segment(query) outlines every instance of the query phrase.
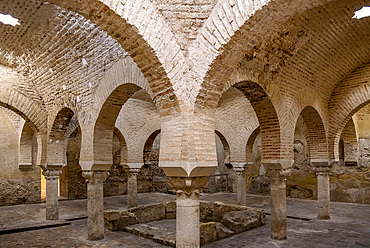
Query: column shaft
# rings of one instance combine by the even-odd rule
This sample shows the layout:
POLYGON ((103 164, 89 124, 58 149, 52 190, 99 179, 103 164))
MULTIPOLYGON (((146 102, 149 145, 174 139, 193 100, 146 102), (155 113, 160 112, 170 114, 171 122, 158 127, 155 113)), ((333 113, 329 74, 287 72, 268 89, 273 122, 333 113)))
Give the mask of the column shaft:
POLYGON ((137 202, 137 174, 139 173, 140 169, 130 169, 130 170, 128 173, 127 192, 128 209, 129 208, 135 207, 138 205, 137 202))
POLYGON ((87 203, 88 225, 88 240, 99 240, 104 238, 104 223, 103 200, 103 183, 107 176, 108 176, 108 172, 104 171, 90 171, 88 172, 83 172, 83 176, 87 179, 88 184, 87 185, 87 203))
POLYGON ((177 207, 176 212, 176 248, 200 248, 200 223, 199 194, 204 188, 207 184, 207 180, 206 177, 196 177, 194 178, 171 178, 169 182, 172 187, 176 190, 177 196, 176 203, 177 207))
POLYGON ((281 163, 265 163, 264 166, 266 170, 266 175, 270 181, 271 208, 271 238, 273 239, 282 240, 287 238, 287 231, 286 208, 286 179, 290 174, 290 169, 286 168, 284 169, 281 163))
POLYGON ((58 198, 58 179, 62 171, 58 170, 45 170, 44 169, 43 174, 45 176, 46 182, 46 219, 49 220, 57 220, 59 219, 58 198))
POLYGON ((327 172, 318 172, 317 175, 317 192, 318 212, 318 219, 330 219, 330 190, 329 173, 327 172))
POLYGON ((271 238, 279 240, 287 239, 287 234, 286 211, 286 183, 284 178, 278 177, 270 178, 271 204, 271 238))
POLYGON ((240 205, 246 205, 246 182, 244 169, 240 170, 237 170, 237 204, 240 205))

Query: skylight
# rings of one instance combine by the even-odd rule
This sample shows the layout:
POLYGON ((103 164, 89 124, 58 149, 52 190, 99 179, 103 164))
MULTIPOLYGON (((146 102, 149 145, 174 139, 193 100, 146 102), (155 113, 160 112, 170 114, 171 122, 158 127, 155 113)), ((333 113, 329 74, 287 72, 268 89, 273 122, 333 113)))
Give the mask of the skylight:
POLYGON ((365 17, 369 17, 370 15, 370 6, 363 6, 363 8, 359 10, 355 11, 355 15, 351 18, 355 18, 360 19, 365 17))
POLYGON ((4 14, 0 13, 0 22, 7 25, 11 25, 13 26, 20 25, 19 21, 17 21, 19 20, 13 17, 9 14, 4 14))

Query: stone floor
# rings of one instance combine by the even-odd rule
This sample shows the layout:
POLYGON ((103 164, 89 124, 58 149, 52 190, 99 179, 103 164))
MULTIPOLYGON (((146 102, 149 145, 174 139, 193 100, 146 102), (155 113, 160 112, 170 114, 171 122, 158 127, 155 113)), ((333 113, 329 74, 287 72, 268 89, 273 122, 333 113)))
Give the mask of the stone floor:
MULTIPOLYGON (((266 225, 216 242, 204 245, 203 248, 220 247, 308 247, 318 248, 323 247, 370 247, 370 205, 331 202, 331 220, 316 220, 316 202, 307 200, 287 199, 288 231, 288 239, 283 241, 270 240, 270 215, 266 219, 266 225)), ((76 200, 72 201, 60 201, 60 221, 45 221, 45 204, 35 204, 0 207, 0 231, 30 226, 38 226, 62 223, 67 219, 68 225, 42 229, 0 235, 0 247, 110 247, 166 247, 147 239, 124 232, 112 232, 106 229, 105 239, 98 241, 86 241, 87 232, 86 221, 86 200, 76 200)), ((176 199, 174 195, 157 193, 138 194, 139 205, 158 202, 163 202, 176 199)), ((219 201, 232 204, 236 202, 236 194, 216 193, 218 194, 203 194, 200 200, 219 201)), ((266 213, 270 213, 269 197, 262 196, 248 195, 248 205, 265 209, 266 213)), ((104 198, 105 209, 124 209, 127 202, 126 196, 104 198)))

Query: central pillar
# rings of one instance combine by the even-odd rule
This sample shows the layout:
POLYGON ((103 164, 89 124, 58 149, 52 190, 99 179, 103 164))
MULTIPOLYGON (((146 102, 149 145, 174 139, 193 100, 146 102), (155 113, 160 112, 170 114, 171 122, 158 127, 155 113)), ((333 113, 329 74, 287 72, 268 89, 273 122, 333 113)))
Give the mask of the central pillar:
POLYGON ((54 170, 46 169, 41 173, 45 176, 46 182, 46 220, 57 220, 59 219, 58 198, 58 180, 61 173, 61 170, 54 170))
POLYGON ((318 215, 318 219, 330 219, 330 182, 329 177, 330 179, 329 173, 330 169, 329 166, 322 166, 318 167, 315 167, 315 169, 317 177, 317 195, 318 215))
POLYGON ((140 169, 136 168, 129 168, 131 169, 127 170, 128 175, 127 190, 127 194, 128 208, 136 207, 138 205, 137 202, 137 176, 140 171, 140 169))
POLYGON ((87 203, 88 225, 88 240, 100 240, 104 238, 104 223, 103 200, 103 183, 108 176, 109 173, 106 171, 84 171, 83 174, 87 181, 87 203))
POLYGON ((236 172, 237 176, 237 204, 245 206, 246 204, 246 184, 245 171, 244 167, 234 167, 234 171, 236 172))
POLYGON ((200 248, 200 219, 199 196, 200 193, 208 183, 208 182, 206 177, 170 177, 169 183, 176 192, 177 196, 176 203, 176 248, 200 248))
POLYGON ((281 165, 277 163, 278 164, 270 164, 264 165, 266 171, 266 175, 270 181, 271 208, 271 238, 278 240, 283 240, 287 238, 287 231, 286 208, 286 178, 289 174, 290 170, 281 169, 281 165))

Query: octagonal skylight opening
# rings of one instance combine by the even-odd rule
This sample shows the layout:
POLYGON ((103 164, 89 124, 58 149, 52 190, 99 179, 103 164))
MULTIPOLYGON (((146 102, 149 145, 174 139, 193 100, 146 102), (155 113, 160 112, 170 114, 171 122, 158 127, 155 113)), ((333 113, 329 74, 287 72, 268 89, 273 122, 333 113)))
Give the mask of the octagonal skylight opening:
POLYGON ((369 17, 370 15, 370 6, 363 6, 362 8, 356 11, 355 10, 355 14, 352 18, 360 19, 365 17, 369 17))
POLYGON ((13 26, 20 25, 19 20, 16 18, 15 18, 9 14, 6 14, 0 13, 0 22, 6 25, 11 25, 13 26))

